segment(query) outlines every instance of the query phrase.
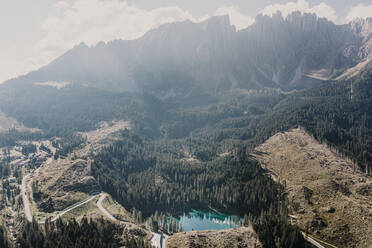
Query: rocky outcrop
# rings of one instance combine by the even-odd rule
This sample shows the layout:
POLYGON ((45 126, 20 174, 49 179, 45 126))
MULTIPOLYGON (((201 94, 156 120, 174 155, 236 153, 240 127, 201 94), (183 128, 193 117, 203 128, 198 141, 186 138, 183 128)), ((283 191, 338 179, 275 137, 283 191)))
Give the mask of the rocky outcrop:
POLYGON ((365 19, 358 19, 354 20, 348 24, 348 25, 352 31, 362 39, 361 46, 360 46, 358 51, 358 55, 361 59, 366 58, 371 58, 372 54, 372 18, 369 18, 365 19))
POLYGON ((279 12, 271 17, 258 15, 254 24, 246 29, 238 31, 230 24, 228 16, 213 17, 201 23, 193 23, 189 21, 167 24, 150 31, 141 38, 131 41, 118 40, 107 43, 102 42, 92 47, 81 44, 75 47, 43 68, 11 81, 38 83, 46 81, 66 81, 116 91, 143 91, 161 96, 193 94, 194 92, 211 91, 215 92, 237 88, 250 89, 259 89, 265 87, 272 87, 287 90, 307 88, 326 80, 331 79, 368 58, 372 52, 371 19, 357 20, 345 25, 337 25, 323 18, 319 18, 313 14, 302 14, 296 11, 284 19, 279 12))

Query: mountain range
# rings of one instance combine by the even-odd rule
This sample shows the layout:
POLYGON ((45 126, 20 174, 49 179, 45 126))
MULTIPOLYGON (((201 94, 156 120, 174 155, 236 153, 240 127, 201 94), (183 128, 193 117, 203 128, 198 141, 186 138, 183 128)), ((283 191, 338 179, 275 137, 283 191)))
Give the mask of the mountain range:
POLYGON ((188 21, 166 24, 150 31, 137 40, 117 40, 106 43, 102 42, 90 47, 82 43, 76 46, 44 67, 8 82, 21 82, 36 83, 53 81, 74 83, 117 92, 130 91, 146 92, 161 96, 194 94, 192 92, 211 91, 218 92, 237 88, 244 89, 280 88, 285 91, 308 88, 328 80, 337 78, 346 71, 370 59, 372 52, 372 19, 358 19, 343 25, 337 25, 323 18, 319 18, 314 14, 302 14, 296 11, 285 18, 279 12, 271 17, 258 15, 254 24, 245 29, 237 31, 230 22, 228 16, 217 16, 199 23, 188 21))
POLYGON ((157 247, 207 247, 313 247, 309 242, 319 247, 370 247, 372 234, 372 42, 372 19, 358 19, 341 26, 312 14, 295 12, 284 18, 279 12, 271 17, 259 15, 252 26, 238 31, 230 22, 228 16, 218 16, 199 23, 188 21, 162 25, 136 40, 117 40, 92 46, 80 44, 42 68, 0 84, 0 179, 3 183, 0 196, 0 224, 0 247, 78 247, 150 247, 150 242, 157 247), (231 217, 245 227, 220 231, 182 231, 181 213, 199 217, 217 213, 231 217), (63 216, 71 221, 67 223, 57 218, 63 216))

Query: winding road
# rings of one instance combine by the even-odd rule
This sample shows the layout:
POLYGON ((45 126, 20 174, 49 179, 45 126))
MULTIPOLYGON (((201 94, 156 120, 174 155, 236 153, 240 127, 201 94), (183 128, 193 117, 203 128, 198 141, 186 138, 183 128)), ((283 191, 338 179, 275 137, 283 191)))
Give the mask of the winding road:
POLYGON ((103 214, 107 216, 107 218, 108 218, 113 221, 119 221, 109 213, 102 205, 102 201, 106 198, 107 194, 105 193, 101 193, 99 198, 96 204, 97 204, 97 206, 103 214))
MULTIPOLYGON (((27 220, 32 223, 32 215, 31 211, 30 202, 27 193, 27 188, 28 186, 31 192, 31 186, 32 180, 30 180, 28 184, 27 182, 31 177, 31 175, 35 174, 35 175, 39 173, 39 171, 42 167, 37 168, 33 173, 28 174, 23 177, 21 187, 20 185, 21 190, 21 194, 23 202, 25 215, 27 220)), ((92 195, 86 199, 76 203, 66 208, 51 219, 52 222, 56 221, 59 218, 70 211, 87 203, 94 199, 98 195, 92 195)), ((49 158, 46 163, 46 164, 50 164, 53 160, 52 158, 49 158)), ((40 224, 44 224, 46 220, 41 220, 37 222, 40 224)))
MULTIPOLYGON (((30 202, 27 193, 27 187, 31 189, 30 185, 33 180, 29 180, 33 174, 38 174, 40 167, 33 173, 30 173, 24 176, 22 180, 21 189, 21 193, 23 201, 25 215, 28 221, 32 222, 33 217, 31 211, 30 202)), ((56 221, 56 220, 72 210, 81 206, 93 200, 98 195, 93 195, 88 198, 72 205, 66 208, 51 219, 52 222, 56 221)), ((151 232, 153 236, 152 235, 151 242, 152 246, 156 248, 164 248, 167 237, 168 236, 161 233, 157 233, 151 232)), ((119 221, 106 210, 102 205, 102 203, 107 196, 107 193, 100 193, 99 198, 96 204, 99 209, 106 217, 112 221, 119 221)), ((46 220, 39 220, 37 224, 44 224, 46 220)), ((49 164, 53 160, 48 160, 47 163, 49 164)))
MULTIPOLYGON (((152 246, 156 248, 165 248, 165 244, 167 236, 167 235, 151 232, 153 236, 152 235, 151 242, 152 246)), ((102 205, 103 200, 107 197, 107 194, 105 193, 101 193, 99 198, 96 204, 97 204, 97 206, 104 215, 108 218, 113 221, 119 221, 106 210, 102 205)))
MULTIPOLYGON (((24 207, 25 216, 29 222, 32 222, 32 216, 31 212, 29 199, 27 195, 27 181, 31 174, 28 174, 23 178, 21 188, 21 193, 23 201, 24 207)), ((56 221, 59 218, 70 211, 87 203, 94 199, 98 195, 94 195, 82 201, 76 203, 66 208, 51 219, 52 222, 56 221)), ((41 220, 37 222, 40 224, 44 224, 46 220, 41 220)))
MULTIPOLYGON (((27 195, 27 182, 31 176, 31 173, 30 173, 23 177, 21 186, 21 193, 23 201, 25 215, 28 221, 32 223, 32 216, 31 212, 29 199, 27 195)), ((59 213, 50 220, 53 222, 59 218, 70 211, 83 205, 93 200, 98 195, 94 195, 84 200, 74 204, 68 207, 59 213)), ((151 242, 152 246, 156 248, 164 248, 167 236, 161 233, 157 233, 151 232, 153 236, 152 235, 151 242)), ((102 205, 102 203, 107 196, 107 193, 100 193, 99 198, 96 204, 99 209, 106 217, 112 221, 119 221, 106 210, 102 205)), ((318 248, 326 248, 311 237, 302 232, 302 234, 306 240, 318 248)), ((46 220, 41 220, 37 222, 40 224, 44 224, 46 220)), ((34 172, 38 174, 38 169, 34 172)), ((330 247, 336 247, 332 245, 330 247)), ((32 180, 28 183, 30 184, 32 180)))

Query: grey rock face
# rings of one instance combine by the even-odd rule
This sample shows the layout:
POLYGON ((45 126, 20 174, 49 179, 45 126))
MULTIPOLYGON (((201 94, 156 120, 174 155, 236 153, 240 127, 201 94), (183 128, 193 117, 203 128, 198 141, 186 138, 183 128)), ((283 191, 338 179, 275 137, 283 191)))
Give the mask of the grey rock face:
POLYGON ((259 15, 253 25, 244 30, 236 31, 235 27, 230 24, 228 16, 214 17, 201 23, 193 23, 189 21, 164 25, 147 33, 142 37, 133 41, 118 40, 107 43, 100 43, 93 47, 80 44, 46 66, 17 79, 9 80, 26 82, 67 81, 115 91, 143 91, 163 96, 180 94, 184 95, 205 91, 217 92, 236 88, 251 89, 259 89, 265 87, 279 88, 286 90, 307 88, 334 77, 369 57, 372 53, 372 19, 354 21, 346 25, 337 25, 323 18, 318 18, 313 14, 302 14, 295 11, 285 19, 279 12, 272 17, 259 15))

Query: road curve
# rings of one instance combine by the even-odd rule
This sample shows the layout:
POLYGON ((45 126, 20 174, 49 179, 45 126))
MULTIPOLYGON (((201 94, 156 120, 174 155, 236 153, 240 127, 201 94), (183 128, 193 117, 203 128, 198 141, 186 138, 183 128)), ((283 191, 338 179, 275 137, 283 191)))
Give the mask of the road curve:
MULTIPOLYGON (((29 200, 27 196, 27 181, 30 177, 31 174, 27 174, 27 175, 23 177, 21 187, 21 192, 24 208, 25 215, 27 220, 32 223, 32 217, 29 200)), ((84 200, 74 204, 66 208, 61 212, 51 219, 52 222, 56 221, 57 219, 70 211, 87 203, 94 199, 97 196, 95 195, 84 200)), ((46 220, 42 220, 37 222, 40 224, 44 224, 46 220)))
MULTIPOLYGON (((166 235, 157 233, 151 232, 153 236, 152 235, 151 242, 152 246, 156 248, 164 248, 165 246, 165 242, 167 237, 166 235)), ((113 221, 119 221, 106 210, 102 205, 103 200, 107 197, 107 195, 106 193, 102 193, 101 192, 100 197, 97 202, 97 206, 104 215, 108 218, 113 221)))
POLYGON ((96 204, 97 204, 97 206, 103 214, 107 216, 107 218, 108 218, 113 221, 119 221, 114 217, 102 206, 102 202, 107 196, 107 194, 105 193, 101 193, 99 198, 96 204))
MULTIPOLYGON (((32 222, 32 216, 30 208, 30 204, 29 200, 27 196, 27 182, 31 175, 32 174, 28 174, 23 177, 21 187, 21 193, 23 201, 24 206, 24 210, 26 217, 29 222, 32 222)), ((56 221, 59 218, 70 211, 87 203, 94 199, 98 195, 94 195, 80 202, 74 204, 68 207, 51 219, 52 222, 56 221)), ((156 248, 164 248, 167 236, 162 234, 152 232, 151 244, 156 248)), ((107 197, 107 193, 101 193, 99 198, 96 204, 100 211, 108 218, 113 221, 119 221, 115 217, 110 214, 102 205, 103 200, 107 197)), ((37 224, 44 224, 46 220, 40 220, 37 224)))

